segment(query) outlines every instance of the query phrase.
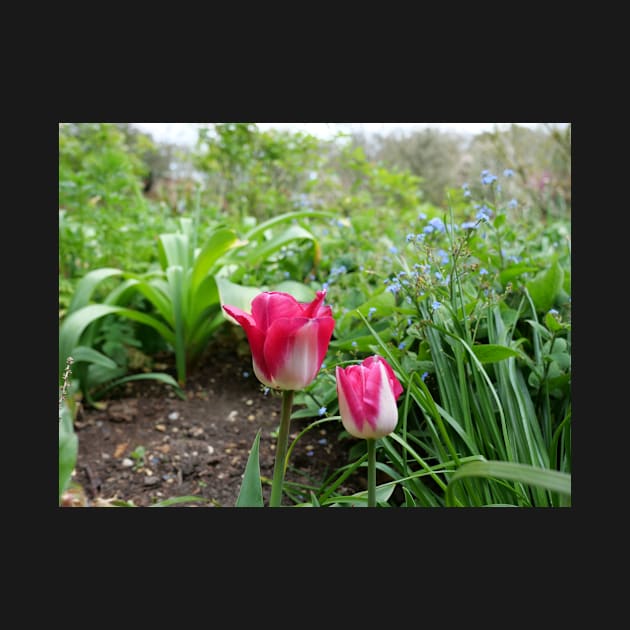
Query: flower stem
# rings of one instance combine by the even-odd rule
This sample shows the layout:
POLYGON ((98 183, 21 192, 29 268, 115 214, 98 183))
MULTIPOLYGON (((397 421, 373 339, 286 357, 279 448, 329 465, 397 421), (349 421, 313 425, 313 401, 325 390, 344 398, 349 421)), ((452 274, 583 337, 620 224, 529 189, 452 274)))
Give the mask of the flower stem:
POLYGON ((276 450, 274 470, 272 484, 272 488, 269 507, 280 507, 282 498, 284 476, 286 467, 286 458, 292 405, 294 394, 294 390, 283 390, 281 418, 276 450))
POLYGON ((376 507, 376 440, 372 438, 367 438, 368 470, 368 507, 376 507))

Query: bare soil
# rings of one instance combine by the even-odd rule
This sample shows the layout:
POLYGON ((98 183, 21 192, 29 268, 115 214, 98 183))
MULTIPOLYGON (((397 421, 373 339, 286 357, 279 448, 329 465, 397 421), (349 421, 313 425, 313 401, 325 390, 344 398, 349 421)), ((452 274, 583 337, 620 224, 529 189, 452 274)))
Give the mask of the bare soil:
MULTIPOLYGON (((280 422, 281 397, 265 390, 253 374, 249 351, 235 353, 234 348, 219 342, 209 349, 200 365, 189 375, 185 389, 186 400, 179 398, 169 386, 153 381, 137 381, 120 387, 103 400, 103 409, 82 407, 77 415, 75 426, 79 442, 79 452, 73 480, 75 487, 63 503, 67 506, 111 506, 113 501, 127 501, 141 508, 170 498, 194 495, 204 501, 178 503, 175 507, 235 507, 251 445, 258 430, 262 429, 259 454, 264 503, 268 505, 275 458, 276 432, 280 422)), ((322 427, 311 430, 299 439, 291 455, 285 481, 317 487, 339 467, 348 463, 348 451, 355 441, 340 438, 342 423, 331 422, 322 427)), ((355 475, 336 491, 341 494, 349 494, 365 488, 365 479, 355 475)), ((312 419, 292 419, 289 443, 311 422, 312 419)), ((309 500, 309 488, 295 488, 295 494, 309 500)), ((294 499, 284 496, 283 505, 294 505, 294 499)), ((163 371, 174 375, 173 365, 163 371)))

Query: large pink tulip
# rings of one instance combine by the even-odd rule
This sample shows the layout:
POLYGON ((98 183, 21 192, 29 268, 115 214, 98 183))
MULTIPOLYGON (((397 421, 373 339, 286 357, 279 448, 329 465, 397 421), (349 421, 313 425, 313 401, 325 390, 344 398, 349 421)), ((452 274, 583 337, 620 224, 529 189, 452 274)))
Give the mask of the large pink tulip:
POLYGON ((379 438, 389 434, 395 429, 398 418, 397 399, 404 390, 389 364, 381 356, 375 355, 365 359, 361 364, 351 365, 345 368, 336 367, 337 392, 339 403, 339 410, 344 428, 352 435, 359 438, 379 438))
POLYGON ((284 390, 301 390, 311 383, 315 378, 325 357, 335 324, 330 306, 322 305, 327 291, 318 291, 314 300, 310 303, 301 303, 288 293, 278 292, 264 292, 253 298, 251 315, 234 306, 224 305, 223 309, 243 327, 247 335, 252 354, 254 372, 262 383, 272 388, 284 390))

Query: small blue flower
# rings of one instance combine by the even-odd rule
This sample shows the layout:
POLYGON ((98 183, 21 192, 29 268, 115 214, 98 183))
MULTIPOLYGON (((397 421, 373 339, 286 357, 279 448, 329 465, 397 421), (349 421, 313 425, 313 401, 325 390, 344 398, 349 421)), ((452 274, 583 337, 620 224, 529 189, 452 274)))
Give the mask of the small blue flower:
POLYGON ((247 371, 243 371, 242 375, 244 378, 248 378, 250 375, 251 374, 247 371))
POLYGON ((357 342, 356 341, 352 341, 351 345, 354 347, 358 346, 357 345, 357 342))
POLYGON ((441 273, 442 272, 436 271, 435 274, 436 279, 441 280, 443 277, 441 273))
POLYGON ((479 273, 480 275, 484 275, 488 274, 488 273, 487 269, 483 268, 480 268, 479 273))
POLYGON ((433 226, 434 228, 440 232, 445 232, 445 226, 443 222, 440 218, 436 217, 437 218, 434 218, 429 221, 429 225, 433 226))
POLYGON ((409 242, 415 240, 416 235, 412 233, 408 233, 406 237, 406 241, 409 242))
POLYGON ((434 227, 430 225, 428 225, 424 227, 423 232, 428 234, 434 231, 434 227))
POLYGON ((549 310, 548 313, 554 315, 558 315, 559 313, 559 311, 554 308, 553 308, 549 310))
POLYGON ((426 214, 422 212, 418 214, 418 221, 421 221, 426 219, 426 214))
POLYGON ((440 308, 442 305, 439 301, 435 300, 432 304, 432 308, 434 311, 440 308))
POLYGON ((372 316, 376 311, 377 310, 376 307, 370 307, 368 311, 368 320, 371 320, 372 316))
POLYGON ((482 184, 487 185, 497 180, 497 177, 486 169, 484 169, 481 174, 481 180, 482 184))
POLYGON ((320 439, 319 438, 318 442, 320 445, 324 445, 328 443, 327 437, 326 439, 325 437, 320 439))
POLYGON ((399 350, 403 350, 404 349, 406 345, 405 342, 401 342, 400 344, 399 342, 398 348, 399 350))
POLYGON ((514 171, 512 169, 508 168, 507 168, 503 171, 503 175, 506 177, 511 177, 514 175, 514 171))
POLYGON ((324 282, 322 285, 322 289, 325 290, 327 290, 329 288, 329 284, 328 282, 324 282))
POLYGON ((318 409, 319 416, 323 416, 326 413, 327 409, 325 406, 323 406, 318 409))
POLYGON ((397 247, 392 245, 393 246, 389 247, 389 252, 393 254, 397 254, 398 253, 398 249, 397 247))
POLYGON ((516 208, 518 205, 517 199, 513 198, 507 204, 509 208, 516 208))
POLYGON ((425 382, 427 377, 429 373, 426 370, 421 376, 422 381, 425 382))
POLYGON ((314 453, 311 449, 311 451, 307 451, 306 454, 307 456, 311 457, 315 454, 314 453))
POLYGON ((461 227, 463 229, 474 229, 477 227, 477 223, 473 221, 467 221, 463 223, 462 222, 461 227))

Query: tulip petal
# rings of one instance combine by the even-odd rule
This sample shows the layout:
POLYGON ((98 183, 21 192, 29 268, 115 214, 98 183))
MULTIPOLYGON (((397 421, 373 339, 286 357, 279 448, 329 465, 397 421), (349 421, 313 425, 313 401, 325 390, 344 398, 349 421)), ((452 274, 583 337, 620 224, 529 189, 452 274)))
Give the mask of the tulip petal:
POLYGON ((329 305, 321 306, 326 295, 326 290, 317 291, 315 299, 310 303, 302 304, 304 317, 313 317, 332 316, 332 310, 329 305))
POLYGON ((334 327, 334 320, 328 317, 313 319, 301 317, 279 319, 273 322, 267 332, 264 344, 264 353, 267 367, 275 388, 300 390, 312 382, 316 376, 325 357, 328 346, 334 327))
POLYGON ((402 388, 388 364, 382 357, 375 355, 364 360, 361 364, 350 366, 344 369, 337 367, 336 369, 339 410, 344 427, 353 436, 361 438, 379 438, 390 433, 395 429, 398 419, 396 399, 402 392, 402 388))
POLYGON ((264 292, 255 297, 252 303, 252 315, 258 327, 265 333, 269 328, 273 322, 281 318, 303 317, 303 309, 297 300, 289 294, 280 292, 264 292))
POLYGON ((337 389, 340 413, 344 427, 350 434, 356 437, 362 437, 362 431, 365 418, 363 403, 364 379, 364 371, 359 364, 342 369, 338 365, 336 369, 337 389))
POLYGON ((252 355, 253 365, 255 373, 258 379, 266 385, 271 386, 269 371, 264 354, 264 345, 265 337, 264 333, 257 325, 253 317, 235 306, 223 305, 224 310, 238 322, 243 328, 247 336, 252 355))

